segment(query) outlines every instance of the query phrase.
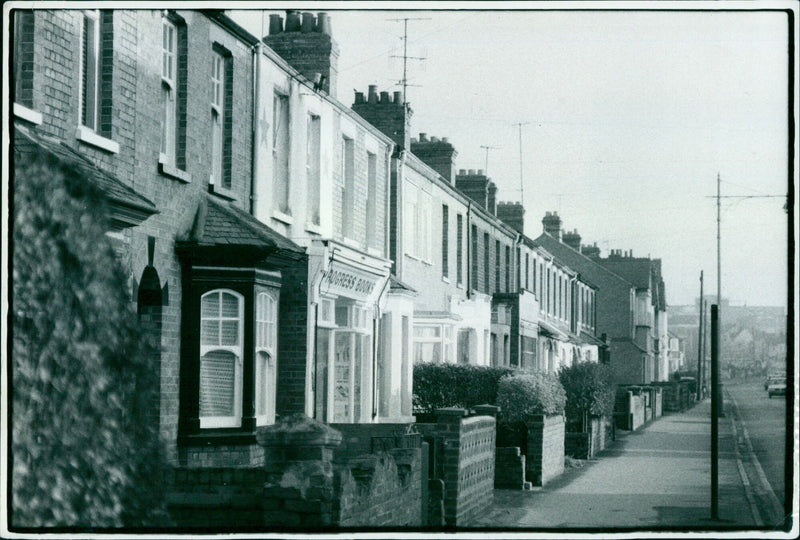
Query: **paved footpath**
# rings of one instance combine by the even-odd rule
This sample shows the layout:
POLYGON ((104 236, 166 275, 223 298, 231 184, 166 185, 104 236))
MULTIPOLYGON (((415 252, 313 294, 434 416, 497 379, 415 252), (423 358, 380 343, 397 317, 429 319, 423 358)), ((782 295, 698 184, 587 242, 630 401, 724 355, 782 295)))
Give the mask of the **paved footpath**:
POLYGON ((752 510, 739 472, 732 426, 729 418, 721 418, 719 424, 719 521, 710 520, 710 400, 705 400, 687 411, 667 414, 635 432, 619 432, 616 443, 580 468, 567 469, 564 474, 544 486, 530 491, 495 490, 493 506, 473 526, 507 529, 559 529, 694 530, 714 531, 753 529, 757 527, 757 515, 752 510))

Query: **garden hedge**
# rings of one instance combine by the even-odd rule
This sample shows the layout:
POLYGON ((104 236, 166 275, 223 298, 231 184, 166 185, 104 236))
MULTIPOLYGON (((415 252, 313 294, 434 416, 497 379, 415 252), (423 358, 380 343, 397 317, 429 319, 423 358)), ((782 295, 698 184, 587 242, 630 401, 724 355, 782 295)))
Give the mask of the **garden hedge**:
POLYGON ((475 405, 486 404, 496 404, 498 381, 513 370, 508 368, 455 364, 416 363, 413 369, 413 402, 415 414, 433 414, 438 407, 456 407, 469 408, 475 405))
POLYGON ((497 399, 496 404, 501 408, 498 418, 501 422, 511 423, 528 421, 533 415, 555 415, 562 414, 565 409, 566 394, 556 375, 540 372, 533 373, 516 373, 505 376, 498 382, 497 399))
POLYGON ((615 398, 615 389, 608 366, 592 362, 581 362, 571 366, 562 368, 559 373, 559 379, 566 393, 566 403, 565 412, 566 420, 569 430, 585 431, 589 416, 612 416, 615 398))

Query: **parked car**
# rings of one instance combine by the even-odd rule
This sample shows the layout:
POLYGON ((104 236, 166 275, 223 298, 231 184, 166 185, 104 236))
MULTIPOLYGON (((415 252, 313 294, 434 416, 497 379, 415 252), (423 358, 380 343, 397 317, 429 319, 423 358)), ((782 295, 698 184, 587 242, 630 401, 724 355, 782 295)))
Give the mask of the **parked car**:
POLYGON ((769 399, 774 395, 786 395, 786 382, 783 380, 780 381, 774 381, 769 383, 767 390, 769 399))

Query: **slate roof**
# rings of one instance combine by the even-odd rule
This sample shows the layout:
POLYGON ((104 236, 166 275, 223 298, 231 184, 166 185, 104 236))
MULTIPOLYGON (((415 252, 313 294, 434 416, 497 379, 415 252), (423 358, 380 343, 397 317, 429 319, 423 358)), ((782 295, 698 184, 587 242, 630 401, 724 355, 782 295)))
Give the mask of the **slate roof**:
POLYGON ((389 278, 389 282, 390 290, 404 290, 415 293, 418 292, 416 289, 398 279, 393 273, 389 278))
POLYGON ((279 250, 295 253, 299 255, 305 253, 304 249, 246 212, 234 206, 230 203, 209 195, 204 198, 199 207, 189 239, 185 243, 208 247, 219 246, 232 246, 279 250))
POLYGON ((615 273, 623 277, 632 283, 638 288, 650 288, 651 284, 652 260, 641 258, 627 258, 601 259, 597 260, 604 266, 615 273))
POLYGON ((547 233, 543 233, 538 237, 530 242, 532 245, 542 247, 563 263, 581 274, 582 278, 587 265, 599 270, 607 275, 620 281, 628 286, 632 285, 627 279, 601 264, 566 245, 547 233))
POLYGON ((31 130, 15 124, 14 129, 14 154, 38 154, 44 152, 56 158, 63 164, 91 182, 97 187, 113 202, 134 208, 146 214, 152 215, 158 212, 157 208, 153 202, 126 185, 114 176, 96 166, 93 161, 79 152, 58 139, 31 130))

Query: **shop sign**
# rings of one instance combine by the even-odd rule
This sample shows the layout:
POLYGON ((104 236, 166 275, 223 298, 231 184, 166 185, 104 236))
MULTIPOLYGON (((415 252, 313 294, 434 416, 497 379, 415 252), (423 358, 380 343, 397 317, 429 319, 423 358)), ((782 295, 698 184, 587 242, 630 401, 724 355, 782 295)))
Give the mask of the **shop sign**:
POLYGON ((341 295, 361 299, 371 296, 376 289, 379 278, 367 276, 363 274, 350 270, 342 265, 338 265, 334 263, 325 279, 322 286, 322 290, 328 294, 341 295))

